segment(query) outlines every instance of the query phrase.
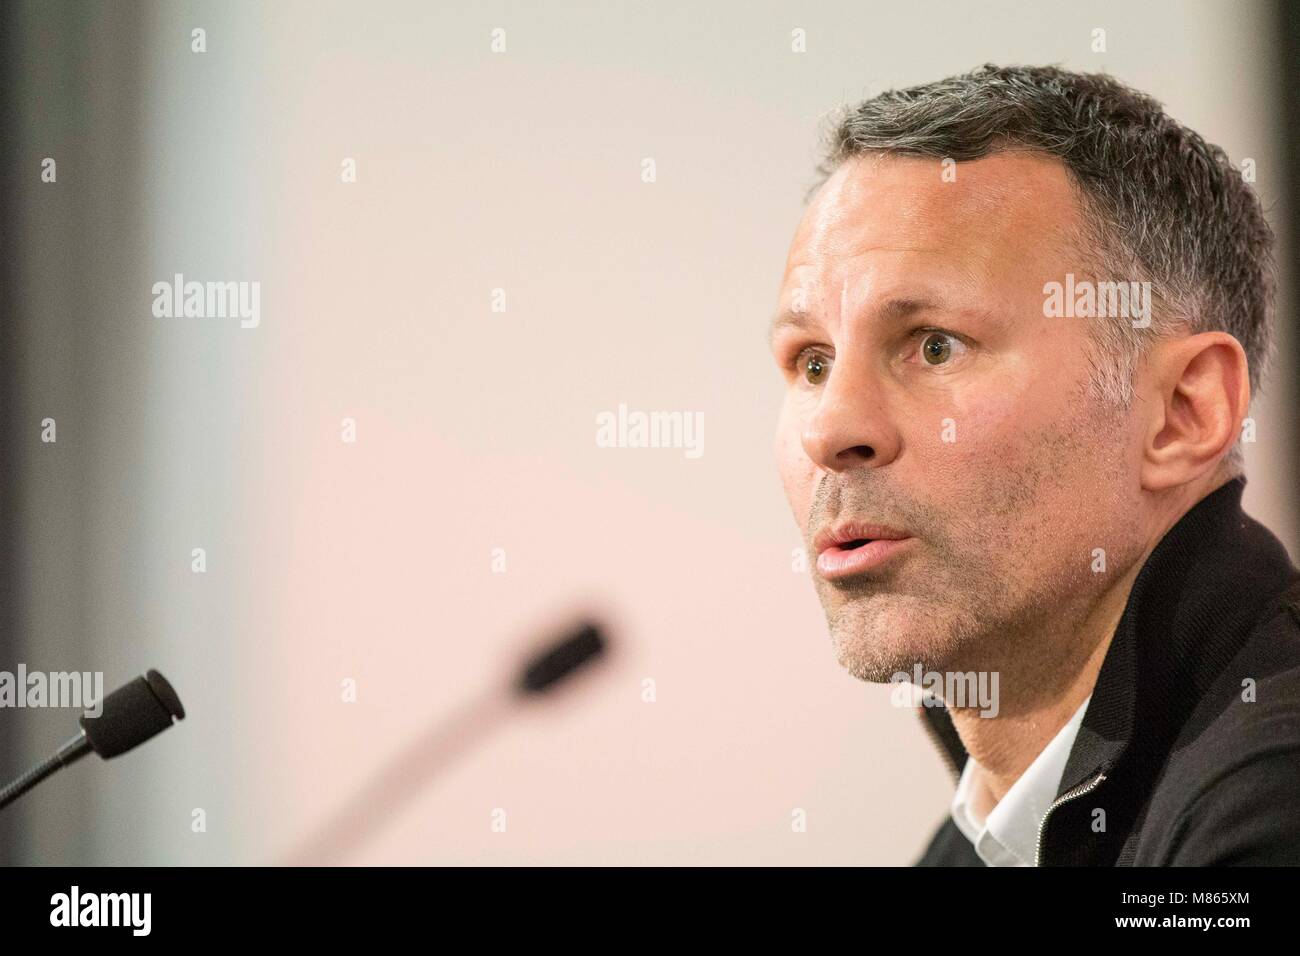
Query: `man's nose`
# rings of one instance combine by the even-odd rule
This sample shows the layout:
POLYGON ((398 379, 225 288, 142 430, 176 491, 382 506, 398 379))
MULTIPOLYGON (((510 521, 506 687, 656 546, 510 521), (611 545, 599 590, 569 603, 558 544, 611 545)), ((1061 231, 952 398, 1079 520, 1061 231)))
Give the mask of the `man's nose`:
POLYGON ((806 453, 815 464, 829 471, 841 471, 857 467, 881 467, 896 458, 900 442, 898 432, 891 422, 878 372, 842 359, 833 366, 815 407, 804 423, 801 440, 806 453))

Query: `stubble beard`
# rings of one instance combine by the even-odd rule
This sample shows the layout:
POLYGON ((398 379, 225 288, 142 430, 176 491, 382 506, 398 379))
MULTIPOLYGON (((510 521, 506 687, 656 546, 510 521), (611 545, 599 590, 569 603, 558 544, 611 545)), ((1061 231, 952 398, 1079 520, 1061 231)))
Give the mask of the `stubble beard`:
POLYGON ((1124 475, 1117 440, 1105 437, 1115 418, 1096 410, 1084 427, 1046 427, 1032 444, 1033 456, 1015 466, 990 469, 966 488, 962 508, 950 515, 924 511, 912 516, 918 539, 885 570, 833 583, 813 574, 838 662, 850 675, 867 682, 886 683, 919 667, 923 672, 990 671, 1050 674, 1054 657, 1067 652, 1052 646, 1052 640, 1067 640, 1073 622, 1084 614, 1135 551, 1133 542, 1124 540, 1123 507, 1111 508, 1109 520, 1082 521, 1086 511, 1066 526, 1048 503, 1073 497, 1061 478, 1091 466, 1096 486, 1124 495, 1124 475), (1090 568, 1093 548, 1105 548, 1112 564, 1101 576, 1090 568))

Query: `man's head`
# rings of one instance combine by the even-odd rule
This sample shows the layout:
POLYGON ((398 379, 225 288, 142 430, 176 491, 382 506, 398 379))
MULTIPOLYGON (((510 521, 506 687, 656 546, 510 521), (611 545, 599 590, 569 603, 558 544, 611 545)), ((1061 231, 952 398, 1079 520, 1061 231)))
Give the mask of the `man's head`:
POLYGON ((1238 468, 1233 449, 1268 349, 1271 235, 1254 195, 1222 153, 1165 116, 1155 102, 1111 80, 1050 69, 986 67, 976 73, 875 97, 838 120, 820 182, 792 243, 771 343, 788 385, 775 445, 784 486, 816 562, 814 577, 842 664, 861 679, 883 680, 918 663, 936 671, 987 663, 1030 647, 1047 626, 1082 618, 1179 513, 1238 468), (894 544, 821 548, 836 530, 855 539, 906 536, 894 544), (854 520, 885 528, 848 529, 854 520))

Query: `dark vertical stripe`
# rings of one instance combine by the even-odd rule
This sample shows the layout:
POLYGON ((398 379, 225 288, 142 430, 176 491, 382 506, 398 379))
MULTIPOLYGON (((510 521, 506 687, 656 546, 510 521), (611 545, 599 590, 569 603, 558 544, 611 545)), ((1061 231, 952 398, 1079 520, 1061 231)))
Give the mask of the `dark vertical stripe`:
MULTIPOLYGON (((20 465, 18 459, 18 362, 20 335, 15 288, 17 273, 15 261, 18 155, 15 89, 15 76, 18 61, 16 11, 13 5, 0 4, 0 227, 0 670, 12 671, 22 654, 18 629, 19 563, 18 509, 20 465)), ((0 710, 0 780, 8 781, 22 772, 16 759, 19 729, 12 713, 0 710)), ((0 813, 0 867, 18 862, 20 837, 14 813, 0 813)))
MULTIPOLYGON (((14 92, 14 74, 17 70, 16 13, 10 4, 0 4, 0 125, 0 142, 5 143, 3 160, 0 164, 0 670, 11 670, 19 658, 18 607, 18 513, 18 414, 18 343, 17 298, 13 287, 18 278, 13 252, 18 237, 14 234, 17 189, 16 136, 14 92)), ((17 764, 18 727, 6 712, 0 709, 0 778, 7 782, 23 771, 17 764)), ((0 813, 0 866, 12 866, 18 857, 18 832, 13 813, 0 813)))
MULTIPOLYGON (((1295 268, 1300 255, 1300 4, 1289 0, 1277 0, 1277 38, 1280 67, 1277 94, 1279 107, 1277 116, 1283 143, 1282 157, 1286 174, 1282 201, 1283 221, 1277 225, 1279 239, 1289 251, 1289 261, 1279 263, 1289 286, 1287 301, 1278 301, 1278 321, 1287 325, 1293 346, 1300 345, 1300 269, 1295 268)), ((1292 484, 1292 501, 1300 501, 1300 417, 1295 417, 1289 457, 1285 461, 1292 484)), ((1278 353, 1276 360, 1289 388, 1290 405, 1300 401, 1300 376, 1293 355, 1278 353)), ((1293 555, 1300 556, 1300 532, 1290 543, 1293 555)))

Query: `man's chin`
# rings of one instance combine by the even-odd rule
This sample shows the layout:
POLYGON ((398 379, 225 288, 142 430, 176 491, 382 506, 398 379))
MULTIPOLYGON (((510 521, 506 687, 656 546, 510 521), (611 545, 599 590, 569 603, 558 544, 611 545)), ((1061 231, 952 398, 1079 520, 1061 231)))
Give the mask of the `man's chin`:
POLYGON ((949 650, 942 636, 945 631, 932 614, 921 618, 914 609, 887 600, 873 603, 873 608, 844 608, 828 614, 830 636, 839 665, 853 676, 866 682, 888 683, 899 671, 911 675, 918 663, 927 671, 948 657, 949 650))

